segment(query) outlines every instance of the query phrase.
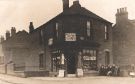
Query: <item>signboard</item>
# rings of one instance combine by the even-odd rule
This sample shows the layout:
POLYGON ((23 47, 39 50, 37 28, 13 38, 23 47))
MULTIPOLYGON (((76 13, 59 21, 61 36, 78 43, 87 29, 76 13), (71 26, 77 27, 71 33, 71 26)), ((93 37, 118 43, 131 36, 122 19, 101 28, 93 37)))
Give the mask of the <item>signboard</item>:
POLYGON ((76 33, 65 33, 65 41, 76 41, 76 33))
POLYGON ((77 69, 77 75, 78 77, 82 77, 83 75, 83 70, 81 69, 77 69))
POLYGON ((130 74, 129 72, 130 76, 135 76, 135 72, 130 72, 130 74))
POLYGON ((96 57, 94 56, 89 58, 91 59, 89 60, 96 60, 96 57))
POLYGON ((96 60, 96 56, 83 56, 83 59, 86 60, 96 60))
POLYGON ((64 77, 65 70, 59 70, 58 77, 64 77))

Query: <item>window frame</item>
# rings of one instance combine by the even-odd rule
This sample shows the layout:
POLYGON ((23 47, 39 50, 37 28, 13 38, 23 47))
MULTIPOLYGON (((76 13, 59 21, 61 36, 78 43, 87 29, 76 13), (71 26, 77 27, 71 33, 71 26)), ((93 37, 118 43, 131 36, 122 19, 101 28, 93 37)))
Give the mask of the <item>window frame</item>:
POLYGON ((59 35, 59 23, 57 21, 55 24, 56 36, 58 39, 59 35))
POLYGON ((106 24, 104 27, 104 40, 109 40, 109 39, 108 26, 106 24))
POLYGON ((50 45, 48 46, 53 45, 54 38, 53 40, 53 38, 49 38, 48 41, 48 45, 50 45))
POLYGON ((92 29, 91 25, 91 21, 87 21, 86 25, 87 23, 87 36, 90 37, 91 37, 91 27, 92 29))

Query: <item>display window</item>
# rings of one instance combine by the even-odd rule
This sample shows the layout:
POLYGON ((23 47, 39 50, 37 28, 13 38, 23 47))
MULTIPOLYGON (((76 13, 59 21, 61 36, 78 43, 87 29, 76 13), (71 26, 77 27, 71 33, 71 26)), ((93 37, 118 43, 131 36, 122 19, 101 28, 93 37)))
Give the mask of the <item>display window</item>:
POLYGON ((92 70, 96 70, 97 66, 97 57, 96 50, 84 49, 83 48, 82 54, 82 58, 83 70, 86 71, 92 70))
POLYGON ((52 62, 52 71, 57 72, 59 70, 64 68, 65 62, 65 58, 63 52, 62 54, 60 50, 56 50, 58 51, 54 51, 54 53, 52 53, 52 58, 51 56, 52 62))

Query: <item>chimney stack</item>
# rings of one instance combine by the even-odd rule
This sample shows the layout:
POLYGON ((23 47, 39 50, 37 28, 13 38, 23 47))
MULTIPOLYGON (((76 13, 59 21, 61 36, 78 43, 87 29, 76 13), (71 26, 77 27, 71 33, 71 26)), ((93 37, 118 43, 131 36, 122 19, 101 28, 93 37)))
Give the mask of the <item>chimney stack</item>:
POLYGON ((33 22, 30 22, 29 29, 29 33, 32 33, 34 30, 33 22))
POLYGON ((7 30, 6 33, 6 40, 10 38, 10 31, 7 30))
POLYGON ((4 41, 4 36, 1 36, 0 41, 0 43, 4 41))
POLYGON ((80 2, 79 4, 79 0, 75 0, 74 2, 73 0, 73 6, 79 8, 77 7, 81 7, 80 2))
POLYGON ((128 15, 127 8, 125 7, 123 8, 117 9, 116 18, 116 23, 123 22, 123 21, 127 21, 128 19, 128 15))
POLYGON ((11 29, 11 36, 15 35, 16 33, 16 29, 17 28, 13 27, 11 29))
POLYGON ((65 10, 69 9, 69 0, 62 0, 63 2, 63 11, 67 11, 65 10))

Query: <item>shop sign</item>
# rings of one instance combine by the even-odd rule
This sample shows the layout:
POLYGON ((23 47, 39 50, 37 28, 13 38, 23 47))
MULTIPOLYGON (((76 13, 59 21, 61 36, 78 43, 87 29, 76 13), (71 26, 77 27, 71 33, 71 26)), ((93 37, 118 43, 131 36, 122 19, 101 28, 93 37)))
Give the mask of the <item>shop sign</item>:
POLYGON ((83 59, 86 60, 96 60, 96 57, 95 56, 89 57, 91 56, 83 56, 83 59))
POLYGON ((76 41, 76 33, 65 33, 65 41, 76 41))
POLYGON ((96 60, 96 57, 94 56, 89 58, 91 59, 89 60, 96 60))
POLYGON ((81 69, 77 69, 77 75, 78 77, 82 77, 83 75, 83 70, 81 69))
POLYGON ((66 70, 59 70, 58 77, 64 77, 65 71, 66 70))

